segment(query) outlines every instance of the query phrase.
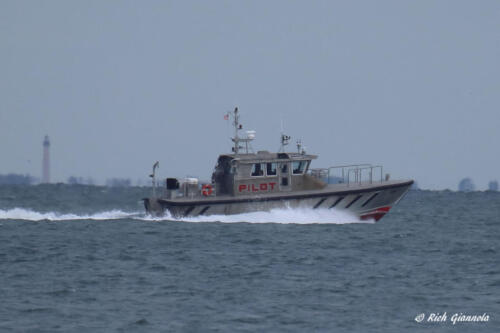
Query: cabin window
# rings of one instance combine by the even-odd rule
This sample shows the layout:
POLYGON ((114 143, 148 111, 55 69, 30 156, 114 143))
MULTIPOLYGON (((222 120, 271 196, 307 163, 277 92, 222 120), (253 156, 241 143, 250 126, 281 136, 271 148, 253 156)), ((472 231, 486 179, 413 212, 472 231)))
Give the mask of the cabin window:
POLYGON ((288 164, 286 163, 282 163, 280 166, 281 169, 281 173, 287 173, 288 171, 288 164))
POLYGON ((265 165, 264 163, 256 163, 252 165, 251 176, 262 176, 264 175, 264 171, 265 165))
POLYGON ((293 174, 301 174, 304 172, 306 164, 306 161, 294 161, 293 164, 293 174))
POLYGON ((277 167, 276 163, 267 163, 267 175, 269 176, 273 176, 277 174, 277 167))

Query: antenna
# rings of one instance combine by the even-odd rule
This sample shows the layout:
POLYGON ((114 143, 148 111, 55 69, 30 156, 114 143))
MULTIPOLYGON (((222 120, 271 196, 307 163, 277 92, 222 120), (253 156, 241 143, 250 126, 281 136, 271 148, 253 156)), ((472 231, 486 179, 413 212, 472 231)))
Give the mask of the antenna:
POLYGON ((307 148, 303 146, 301 140, 298 140, 296 141, 298 153, 304 155, 306 153, 305 149, 307 148))
POLYGON ((50 183, 50 143, 48 135, 45 135, 43 143, 43 154, 42 175, 42 183, 50 183))

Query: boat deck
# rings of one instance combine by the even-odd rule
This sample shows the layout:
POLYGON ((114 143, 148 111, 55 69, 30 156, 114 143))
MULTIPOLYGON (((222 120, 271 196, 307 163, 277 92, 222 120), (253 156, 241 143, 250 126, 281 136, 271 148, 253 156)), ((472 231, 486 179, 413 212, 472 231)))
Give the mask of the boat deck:
POLYGON ((274 200, 299 199, 303 198, 322 197, 332 195, 352 194, 392 188, 397 188, 407 186, 411 186, 414 180, 389 180, 381 182, 371 182, 329 184, 322 189, 314 190, 308 190, 259 194, 231 196, 210 196, 208 197, 198 196, 190 198, 182 197, 171 199, 167 199, 159 198, 158 201, 180 205, 187 205, 201 203, 209 204, 214 203, 255 201, 274 200))

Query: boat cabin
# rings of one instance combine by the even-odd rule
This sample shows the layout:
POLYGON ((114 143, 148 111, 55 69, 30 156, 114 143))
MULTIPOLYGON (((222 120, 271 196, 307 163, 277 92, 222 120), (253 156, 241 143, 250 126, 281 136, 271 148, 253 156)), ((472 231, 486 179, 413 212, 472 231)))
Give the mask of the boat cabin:
POLYGON ((272 153, 265 151, 260 151, 256 153, 219 155, 215 169, 212 175, 212 182, 215 186, 215 195, 231 195, 235 196, 244 195, 259 195, 276 192, 295 191, 323 188, 325 184, 306 173, 312 160, 317 158, 317 156, 297 153, 272 153))

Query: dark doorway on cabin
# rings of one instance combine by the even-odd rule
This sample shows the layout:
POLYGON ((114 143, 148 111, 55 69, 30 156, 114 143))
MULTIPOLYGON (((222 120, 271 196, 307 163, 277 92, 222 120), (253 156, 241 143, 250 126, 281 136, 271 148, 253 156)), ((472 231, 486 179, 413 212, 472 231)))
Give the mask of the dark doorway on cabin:
POLYGON ((280 175, 279 174, 280 180, 280 190, 283 191, 287 191, 291 189, 291 181, 290 177, 291 177, 289 170, 290 170, 289 163, 287 162, 280 162, 278 168, 280 175))

